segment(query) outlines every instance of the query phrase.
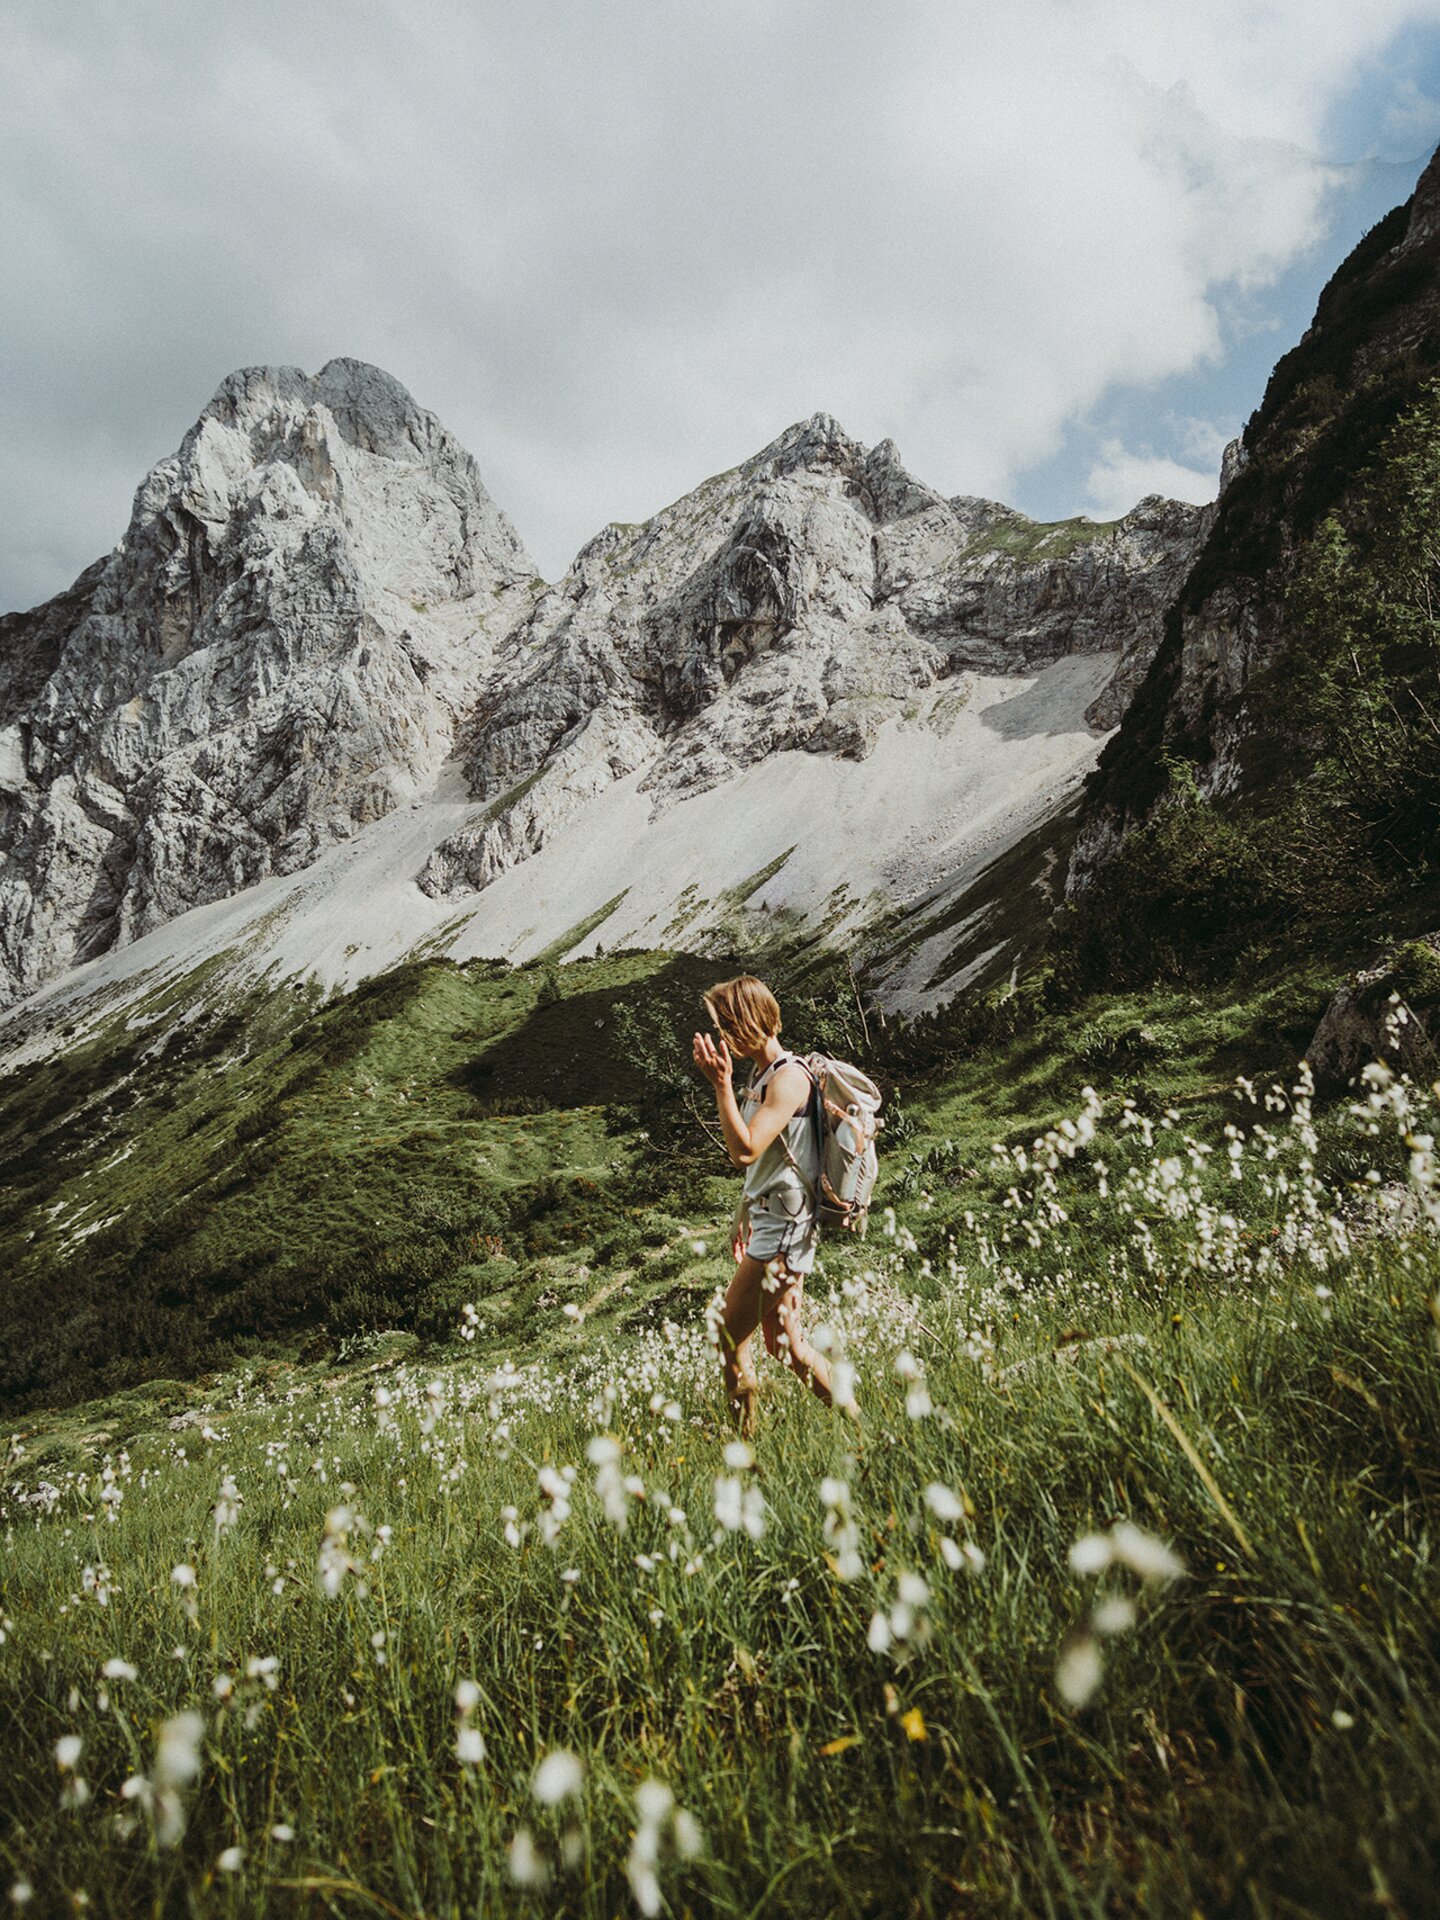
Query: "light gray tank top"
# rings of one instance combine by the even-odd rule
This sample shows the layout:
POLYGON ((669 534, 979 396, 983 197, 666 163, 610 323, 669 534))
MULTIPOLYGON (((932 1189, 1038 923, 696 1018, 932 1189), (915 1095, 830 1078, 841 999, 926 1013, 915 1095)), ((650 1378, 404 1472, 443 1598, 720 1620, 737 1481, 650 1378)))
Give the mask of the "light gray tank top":
MULTIPOLYGON (((819 1146, 807 1103, 746 1170, 741 1199, 747 1209, 794 1219, 813 1212, 812 1196, 820 1173, 819 1146), (786 1145, 805 1176, 803 1180, 787 1156, 786 1145)), ((784 1054, 751 1081, 742 1101, 741 1112, 747 1126, 759 1110, 766 1088, 781 1067, 799 1056, 784 1054)))

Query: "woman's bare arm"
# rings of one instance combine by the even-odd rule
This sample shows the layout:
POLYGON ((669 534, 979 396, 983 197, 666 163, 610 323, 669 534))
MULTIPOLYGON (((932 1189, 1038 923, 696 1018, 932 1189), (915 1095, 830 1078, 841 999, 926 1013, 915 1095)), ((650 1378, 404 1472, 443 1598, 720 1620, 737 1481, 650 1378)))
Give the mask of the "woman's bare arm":
POLYGON ((718 1114, 732 1165, 748 1168, 762 1154, 805 1103, 809 1095, 809 1075, 794 1061, 781 1068, 768 1086, 760 1108, 747 1128, 734 1094, 732 1061, 723 1037, 717 1046, 708 1036, 697 1032, 694 1037, 693 1058, 716 1092, 718 1114))

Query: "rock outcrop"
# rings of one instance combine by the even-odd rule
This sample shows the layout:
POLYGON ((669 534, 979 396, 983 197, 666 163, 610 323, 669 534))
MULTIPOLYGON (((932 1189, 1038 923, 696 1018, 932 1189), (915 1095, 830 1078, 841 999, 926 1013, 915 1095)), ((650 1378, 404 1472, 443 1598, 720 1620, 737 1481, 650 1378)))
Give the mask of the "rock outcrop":
POLYGON ((125 538, 57 600, 0 622, 0 980, 7 999, 196 905, 297 867, 433 781, 476 698, 495 646, 532 607, 535 570, 464 449, 386 373, 354 360, 334 359, 312 377, 290 367, 241 369, 224 381, 174 455, 158 463, 140 486, 125 538))
POLYGON ((1374 1062, 1426 1084, 1433 1081, 1438 1063, 1434 1034, 1440 1030, 1440 936, 1431 936, 1407 945, 1357 972, 1337 990, 1327 1006, 1306 1053, 1317 1091, 1331 1097, 1357 1087, 1363 1071, 1374 1062))
POLYGON ((1163 760, 1173 754, 1194 764, 1200 791, 1212 797, 1247 796, 1304 771, 1307 744, 1296 737, 1293 715, 1264 689, 1293 641, 1286 622, 1286 597, 1301 547, 1327 512, 1342 507, 1390 425, 1440 371, 1440 156, 1437 149, 1411 197, 1370 231, 1326 285, 1307 334, 1277 365, 1238 448, 1228 451, 1212 528, 1189 578, 1168 613, 1163 640, 1089 782, 1068 881, 1072 894, 1117 852, 1129 831, 1149 818, 1168 786, 1163 760))
MULTIPOLYGON (((995 729, 1051 727, 1087 742, 1113 724, 1160 637, 1163 618, 1210 523, 1211 511, 1151 498, 1110 526, 1079 519, 1042 527, 994 501, 944 497, 907 474, 891 442, 867 450, 819 414, 640 526, 607 526, 547 588, 459 444, 386 373, 344 358, 309 376, 294 368, 247 368, 228 377, 173 455, 146 476, 122 543, 46 607, 0 620, 0 1000, 23 995, 73 964, 131 942, 189 909, 298 870, 405 802, 432 793, 447 763, 463 768, 464 804, 449 777, 434 839, 405 877, 435 900, 472 895, 530 856, 609 787, 632 781, 652 819, 785 751, 863 761, 892 717, 945 732, 975 679, 1031 675, 1078 655, 1094 665, 1066 683, 1074 714, 1044 705, 995 720, 995 729)), ((808 815, 793 822, 796 842, 826 825, 808 815)))

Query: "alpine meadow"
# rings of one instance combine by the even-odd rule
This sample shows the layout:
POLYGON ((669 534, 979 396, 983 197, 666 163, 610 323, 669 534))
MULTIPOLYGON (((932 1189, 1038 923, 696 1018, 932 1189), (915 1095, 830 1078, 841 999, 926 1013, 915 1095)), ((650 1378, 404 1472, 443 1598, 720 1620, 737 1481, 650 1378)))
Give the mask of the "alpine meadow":
POLYGON ((932 486, 817 412, 640 524, 611 522, 549 583, 458 440, 389 373, 361 359, 238 367, 139 486, 125 537, 54 599, 0 619, 0 1445, 0 1894, 26 1915, 952 1917, 1305 1920, 1440 1912, 1440 155, 1337 268, 1202 506, 1149 494, 1122 517, 1048 520, 932 486), (826 1232, 802 1296, 833 1406, 761 1351, 754 1431, 741 1434, 720 1371, 740 1167, 691 1048, 716 982, 755 974, 775 993, 788 1045, 857 1066, 882 1092, 878 1180, 865 1232, 826 1232))

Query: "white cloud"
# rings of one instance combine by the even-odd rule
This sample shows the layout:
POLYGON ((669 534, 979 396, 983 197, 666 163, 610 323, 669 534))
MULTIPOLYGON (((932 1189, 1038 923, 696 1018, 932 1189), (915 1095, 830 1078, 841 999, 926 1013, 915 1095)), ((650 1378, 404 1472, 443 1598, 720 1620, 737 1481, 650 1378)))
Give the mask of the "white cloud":
POLYGON ((1095 519, 1112 520, 1120 517, 1139 500, 1152 493, 1201 505, 1215 498, 1218 487, 1218 470, 1187 465, 1168 456, 1129 452, 1118 439, 1102 442, 1101 457, 1091 467, 1086 484, 1085 510, 1095 519))
POLYGON ((1380 140, 1387 149, 1409 156, 1433 145, 1440 131, 1440 102, 1421 88, 1411 76, 1402 76, 1386 109, 1380 131, 1380 140))
MULTIPOLYGON (((705 11, 680 0, 619 0, 605 9, 514 8, 494 0, 255 0, 242 10, 23 1, 11 11, 0 118, 0 318, 7 355, 0 451, 6 543, 0 605, 53 593, 122 532, 133 488, 234 365, 358 354, 387 367, 471 446, 494 493, 552 575, 606 518, 638 519, 820 407, 867 441, 892 433, 913 470, 945 490, 1000 494, 1118 385, 1146 387, 1219 360, 1221 294, 1264 287, 1322 233, 1332 171, 1310 158, 1332 105, 1402 26, 1440 22, 1440 0, 1222 0, 1188 11, 1139 0, 1014 0, 1005 8, 956 7, 939 0, 747 0, 705 11), (74 491, 33 481, 70 455, 74 491)), ((1098 491, 1165 463, 1105 452, 1091 482, 1098 491)))

